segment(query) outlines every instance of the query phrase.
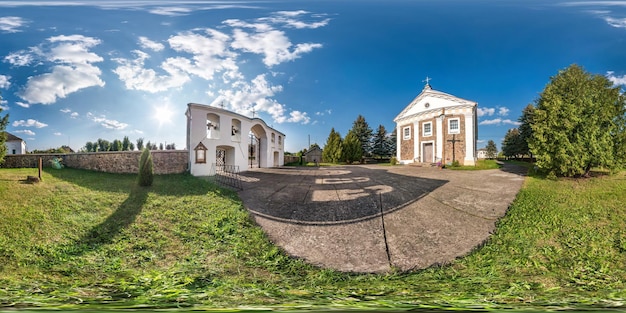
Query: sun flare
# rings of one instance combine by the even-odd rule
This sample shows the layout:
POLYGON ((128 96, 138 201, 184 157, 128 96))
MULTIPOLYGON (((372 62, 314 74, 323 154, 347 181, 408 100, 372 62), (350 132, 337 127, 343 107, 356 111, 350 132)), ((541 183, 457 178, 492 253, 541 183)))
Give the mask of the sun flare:
POLYGON ((162 106, 164 107, 156 107, 155 109, 154 118, 160 123, 158 124, 163 124, 170 123, 173 113, 167 106, 162 106))

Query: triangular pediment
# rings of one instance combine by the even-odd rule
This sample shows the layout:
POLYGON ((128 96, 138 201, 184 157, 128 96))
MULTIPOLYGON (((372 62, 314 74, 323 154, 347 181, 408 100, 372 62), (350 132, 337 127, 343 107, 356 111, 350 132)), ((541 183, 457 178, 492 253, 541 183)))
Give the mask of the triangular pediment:
POLYGON ((417 115, 441 111, 445 108, 476 106, 478 104, 472 101, 460 98, 440 91, 434 90, 427 85, 420 94, 413 99, 404 109, 403 111, 394 118, 394 122, 397 122, 403 119, 417 115))

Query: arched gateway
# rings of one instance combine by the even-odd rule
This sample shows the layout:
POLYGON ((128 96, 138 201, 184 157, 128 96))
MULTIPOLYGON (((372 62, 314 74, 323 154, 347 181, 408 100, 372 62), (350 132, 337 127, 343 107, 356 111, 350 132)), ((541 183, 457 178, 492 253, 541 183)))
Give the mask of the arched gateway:
POLYGON ((283 166, 284 162, 284 145, 285 135, 269 126, 261 118, 249 118, 234 112, 219 108, 200 104, 190 103, 186 112, 187 122, 187 149, 189 153, 189 168, 192 175, 199 176, 215 176, 216 170, 223 169, 245 171, 250 168, 283 166))

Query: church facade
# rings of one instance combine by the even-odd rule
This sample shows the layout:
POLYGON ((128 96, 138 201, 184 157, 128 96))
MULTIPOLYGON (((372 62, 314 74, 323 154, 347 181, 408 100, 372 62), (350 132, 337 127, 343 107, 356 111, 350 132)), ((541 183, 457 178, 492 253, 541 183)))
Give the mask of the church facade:
POLYGON ((405 164, 413 163, 436 164, 450 164, 456 160, 461 165, 475 165, 476 161, 477 121, 477 103, 442 92, 433 90, 427 82, 421 93, 411 101, 395 119, 397 135, 397 146, 396 157, 400 163, 405 164))

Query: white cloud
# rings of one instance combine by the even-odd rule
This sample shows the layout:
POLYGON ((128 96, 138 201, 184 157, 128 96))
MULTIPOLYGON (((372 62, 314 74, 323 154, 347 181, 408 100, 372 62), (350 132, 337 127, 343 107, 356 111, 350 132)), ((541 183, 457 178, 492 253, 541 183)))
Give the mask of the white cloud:
POLYGON ((613 82, 614 85, 626 85, 626 75, 621 76, 615 76, 613 71, 608 71, 606 75, 607 79, 609 79, 609 81, 613 82))
POLYGON ((331 109, 325 109, 327 110, 315 112, 315 115, 320 116, 329 115, 333 112, 332 111, 331 109))
POLYGON ((287 122, 296 123, 307 124, 310 122, 310 118, 306 112, 303 112, 295 110, 289 113, 290 117, 286 120, 287 122))
POLYGON ((306 112, 292 111, 286 116, 287 111, 284 105, 271 98, 283 90, 281 85, 272 86, 267 80, 264 74, 256 76, 250 83, 242 80, 233 83, 229 89, 220 89, 218 92, 219 96, 213 101, 212 106, 219 106, 223 101, 229 105, 231 110, 247 116, 252 116, 253 109, 257 113, 264 112, 269 114, 275 123, 292 122, 307 124, 310 120, 306 112))
POLYGON ((31 47, 31 54, 15 54, 8 61, 16 65, 28 65, 36 56, 59 65, 53 66, 51 72, 29 77, 26 86, 17 95, 31 104, 39 103, 44 104, 52 104, 59 98, 65 98, 70 94, 89 87, 96 86, 102 87, 105 83, 100 78, 101 72, 99 68, 90 63, 100 62, 104 59, 88 49, 100 43, 99 39, 77 35, 48 37, 49 46, 31 47))
POLYGON ((604 20, 611 26, 617 28, 626 28, 626 18, 620 18, 604 17, 604 20))
POLYGON ((0 88, 9 88, 11 84, 9 80, 12 77, 4 75, 0 75, 0 88))
POLYGON ((27 21, 20 17, 11 16, 8 16, 4 17, 0 17, 0 31, 7 33, 11 33, 20 32, 19 28, 23 26, 28 23, 27 21))
POLYGON ((0 110, 5 111, 9 110, 9 107, 5 105, 8 102, 5 100, 0 100, 0 110))
POLYGON ((27 103, 25 103, 23 102, 17 101, 16 104, 21 107, 25 108, 29 108, 31 106, 27 103))
POLYGON ((31 136, 35 136, 36 134, 36 133, 30 130, 16 130, 12 132, 17 133, 21 133, 31 136))
POLYGON ((72 112, 70 115, 71 118, 75 119, 80 115, 76 112, 72 112))
POLYGON ((4 59, 5 61, 14 66, 26 66, 32 62, 33 60, 33 55, 25 51, 20 51, 18 52, 14 52, 7 55, 4 59))
POLYGON ((73 112, 68 108, 64 108, 66 109, 61 109, 60 112, 64 113, 68 113, 73 112))
POLYGON ((62 136, 62 133, 58 132, 57 132, 52 133, 56 136, 62 136))
POLYGON ((114 120, 107 119, 104 115, 98 116, 96 116, 90 112, 88 114, 87 112, 87 117, 93 121, 108 129, 120 130, 124 129, 129 125, 125 123, 124 123, 114 120))
POLYGON ((283 62, 295 60, 303 54, 311 51, 316 48, 320 48, 323 46, 318 43, 310 43, 298 44, 294 47, 283 31, 275 30, 271 30, 249 34, 240 29, 235 29, 233 33, 233 38, 232 47, 247 52, 264 55, 263 61, 266 66, 270 67, 279 64, 283 62))
POLYGON ((127 89, 134 90, 140 90, 154 93, 167 90, 171 88, 180 87, 190 80, 189 76, 179 69, 174 66, 165 63, 161 66, 168 75, 159 75, 152 69, 148 69, 144 68, 145 60, 149 58, 149 55, 136 49, 134 52, 138 57, 133 60, 117 58, 113 60, 121 65, 113 70, 124 83, 127 89))
POLYGON ((487 116, 492 116, 495 112, 495 108, 479 108, 481 107, 477 108, 477 113, 478 117, 487 116))
POLYGON ((169 16, 182 16, 186 15, 192 11, 190 8, 182 7, 159 7, 151 9, 148 11, 153 14, 169 16))
POLYGON ((155 51, 160 51, 164 49, 164 45, 160 43, 152 41, 146 37, 141 36, 140 38, 139 36, 139 43, 142 48, 149 49, 155 51))
POLYGON ((43 123, 33 119, 29 119, 27 120, 22 120, 14 121, 12 124, 13 127, 31 127, 42 128, 48 126, 47 124, 43 123))
POLYGON ((273 16, 264 18, 257 19, 260 21, 267 21, 276 24, 282 24, 287 27, 299 29, 313 29, 325 26, 330 22, 329 18, 324 19, 320 21, 313 21, 309 22, 295 19, 295 18, 310 13, 307 11, 300 10, 296 11, 282 11, 276 12, 273 16))
POLYGON ((505 119, 497 118, 495 119, 489 120, 485 120, 480 122, 479 125, 500 125, 505 124, 519 126, 521 123, 517 121, 509 120, 511 119, 505 119))
POLYGON ((510 111, 508 108, 504 107, 499 107, 498 110, 498 115, 501 116, 507 116, 510 111))

